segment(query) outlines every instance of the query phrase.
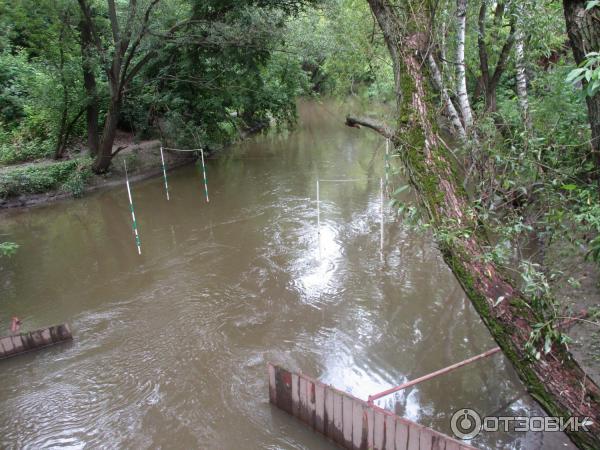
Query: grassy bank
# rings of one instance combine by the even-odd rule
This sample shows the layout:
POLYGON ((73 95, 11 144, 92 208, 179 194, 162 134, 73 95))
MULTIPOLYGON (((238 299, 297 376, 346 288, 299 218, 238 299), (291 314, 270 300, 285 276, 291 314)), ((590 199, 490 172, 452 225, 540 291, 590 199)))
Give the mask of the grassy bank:
POLYGON ((7 166, 0 169, 0 200, 6 200, 17 197, 35 194, 41 194, 53 191, 57 191, 79 197, 84 191, 86 185, 92 174, 91 169, 91 159, 86 157, 80 157, 63 161, 44 161, 7 166))

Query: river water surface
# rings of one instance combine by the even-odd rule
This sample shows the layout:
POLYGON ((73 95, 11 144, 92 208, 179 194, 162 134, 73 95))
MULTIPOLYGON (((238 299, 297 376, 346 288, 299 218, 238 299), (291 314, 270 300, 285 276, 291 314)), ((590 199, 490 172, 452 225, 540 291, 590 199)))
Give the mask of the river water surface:
MULTIPOLYGON (((189 166, 169 173, 171 200, 166 201, 161 178, 132 185, 142 244, 142 256, 135 251, 125 187, 80 199, 2 216, 0 234, 21 245, 15 257, 0 260, 0 326, 6 330, 12 314, 23 318, 25 330, 65 322, 71 323, 75 342, 0 362, 0 448, 98 448, 315 449, 336 447, 268 403, 266 364, 269 360, 312 375, 362 398, 495 347, 494 342, 426 233, 416 232, 395 219, 386 204, 384 246, 380 252, 380 195, 384 142, 371 132, 343 127, 344 108, 336 104, 301 103, 299 128, 294 132, 253 138, 236 146, 221 159, 208 161, 210 204, 205 202, 198 167, 189 166), (316 179, 357 179, 355 182, 321 182, 321 235, 317 235, 316 179)), ((528 415, 540 413, 502 354, 498 354, 379 402, 406 417, 450 435, 450 416, 459 408, 470 407, 485 415, 528 415)), ((563 433, 485 433, 471 443, 482 448, 572 448, 563 433)))

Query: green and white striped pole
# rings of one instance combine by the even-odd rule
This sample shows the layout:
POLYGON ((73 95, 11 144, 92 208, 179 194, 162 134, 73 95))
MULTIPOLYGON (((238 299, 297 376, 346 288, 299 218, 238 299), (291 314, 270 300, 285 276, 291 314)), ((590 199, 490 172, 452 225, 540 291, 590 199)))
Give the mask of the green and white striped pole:
POLYGON ((389 148, 390 140, 388 137, 386 140, 385 162, 385 185, 387 189, 389 186, 389 148))
POLYGON ((164 183, 166 192, 166 196, 168 201, 170 200, 168 185, 166 169, 164 158, 163 149, 161 145, 160 150, 162 165, 164 179, 164 183))
POLYGON ((207 183, 207 179, 206 170, 205 166, 204 153, 202 149, 200 149, 201 153, 202 171, 203 169, 204 185, 206 198, 207 204, 209 201, 208 188, 207 183))
POLYGON ((380 180, 380 251, 383 256, 384 240, 384 181, 382 177, 380 180))
POLYGON ((141 243, 138 231, 136 218, 135 215, 130 186, 129 180, 127 171, 126 160, 124 160, 125 173, 126 177, 126 185, 128 194, 130 209, 132 217, 132 224, 135 237, 135 241, 139 255, 141 255, 141 243))

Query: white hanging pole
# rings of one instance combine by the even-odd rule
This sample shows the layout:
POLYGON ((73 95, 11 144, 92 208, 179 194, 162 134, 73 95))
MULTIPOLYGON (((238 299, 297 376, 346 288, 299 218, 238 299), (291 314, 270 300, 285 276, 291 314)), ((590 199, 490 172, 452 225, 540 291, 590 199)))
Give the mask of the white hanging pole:
POLYGON ((320 189, 319 182, 318 178, 316 184, 317 192, 316 190, 317 198, 317 229, 319 236, 320 234, 320 189))
POLYGON ((124 164, 126 179, 126 184, 128 195, 132 220, 133 228, 135 237, 135 241, 139 255, 141 255, 141 243, 138 231, 136 218, 135 215, 130 186, 128 175, 127 171, 126 160, 123 160, 124 164))
POLYGON ((204 183, 206 199, 207 203, 209 202, 208 188, 207 183, 207 179, 206 170, 205 166, 204 153, 202 149, 200 149, 201 153, 202 168, 203 170, 204 183))
POLYGON ((162 145, 160 148, 161 159, 163 172, 165 189, 166 191, 166 195, 168 202, 170 199, 168 185, 166 169, 164 158, 163 149, 162 145))
POLYGON ((388 137, 386 140, 385 166, 385 182, 386 188, 389 184, 389 148, 390 140, 388 137))
POLYGON ((384 237, 384 182, 382 177, 380 180, 380 199, 381 203, 380 216, 380 249, 383 255, 384 237))

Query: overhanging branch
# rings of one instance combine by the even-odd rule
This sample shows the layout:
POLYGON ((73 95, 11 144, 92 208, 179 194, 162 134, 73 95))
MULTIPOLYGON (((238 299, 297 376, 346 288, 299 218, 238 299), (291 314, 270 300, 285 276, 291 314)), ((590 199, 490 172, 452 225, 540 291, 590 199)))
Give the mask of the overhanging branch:
POLYGON ((375 119, 367 118, 362 118, 347 116, 345 124, 350 127, 356 128, 360 128, 362 126, 369 128, 389 139, 393 139, 395 132, 391 127, 384 123, 375 119))

